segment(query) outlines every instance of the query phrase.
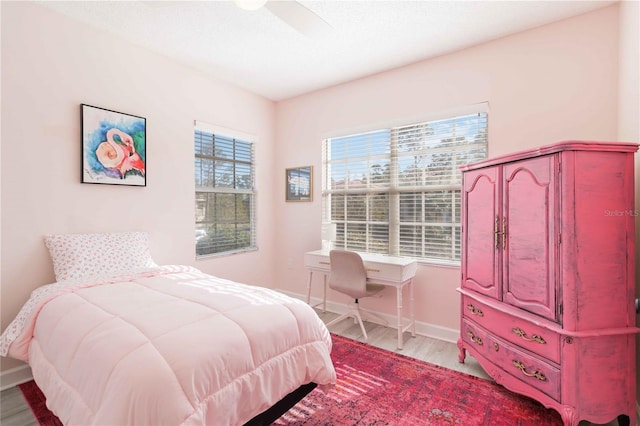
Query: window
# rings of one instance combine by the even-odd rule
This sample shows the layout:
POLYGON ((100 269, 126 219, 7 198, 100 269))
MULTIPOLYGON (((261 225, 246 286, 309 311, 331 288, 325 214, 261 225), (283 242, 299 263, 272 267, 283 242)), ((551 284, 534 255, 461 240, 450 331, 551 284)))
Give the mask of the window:
POLYGON ((254 147, 250 137, 237 137, 230 131, 225 130, 219 131, 204 123, 196 122, 194 134, 195 150, 195 234, 196 256, 223 254, 256 249, 254 171, 254 147))
POLYGON ((327 139, 323 143, 323 221, 335 223, 337 227, 336 248, 411 257, 427 262, 457 265, 460 260, 460 219, 461 173, 458 166, 487 158, 487 121, 486 104, 474 107, 476 112, 456 115, 445 118, 327 139))

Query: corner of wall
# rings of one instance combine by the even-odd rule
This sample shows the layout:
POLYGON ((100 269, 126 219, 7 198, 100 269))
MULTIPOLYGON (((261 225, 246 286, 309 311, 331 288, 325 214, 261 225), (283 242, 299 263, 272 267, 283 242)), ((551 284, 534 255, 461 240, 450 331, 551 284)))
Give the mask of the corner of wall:
POLYGON ((618 141, 640 141, 640 20, 640 2, 634 1, 621 1, 619 8, 619 66, 618 99, 619 112, 618 117, 618 141))

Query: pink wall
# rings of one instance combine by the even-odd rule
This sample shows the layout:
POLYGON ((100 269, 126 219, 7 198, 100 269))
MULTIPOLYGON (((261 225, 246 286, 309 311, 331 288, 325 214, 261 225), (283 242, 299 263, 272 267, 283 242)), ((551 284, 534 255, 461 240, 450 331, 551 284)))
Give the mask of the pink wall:
MULTIPOLYGON (((160 264, 190 264, 208 272, 240 281, 271 286, 273 275, 273 251, 265 249, 273 239, 274 208, 271 203, 271 174, 274 152, 275 107, 272 102, 184 67, 162 56, 134 46, 106 33, 96 31, 35 4, 19 2, 2 2, 2 210, 1 329, 5 328, 35 287, 54 281, 52 265, 42 239, 48 233, 101 232, 143 230, 150 232, 152 257, 160 264), (256 145, 259 225, 258 242, 263 249, 253 253, 195 262, 194 233, 193 123, 196 119, 258 136, 256 145), (81 102, 142 116, 147 119, 147 141, 148 176, 146 188, 80 184, 80 106, 81 102)), ((2 359, 2 370, 18 365, 11 360, 2 359)))
MULTIPOLYGON (((276 218, 282 237, 278 250, 281 255, 276 271, 277 285, 292 292, 303 293, 307 277, 303 264, 303 252, 320 248, 321 198, 321 142, 324 136, 361 130, 367 127, 487 101, 489 105, 489 152, 493 156, 569 139, 617 140, 618 7, 614 6, 581 16, 500 39, 458 52, 278 103, 277 108, 277 148, 276 171, 288 167, 311 164, 315 167, 314 202, 309 204, 277 204, 276 218)), ((417 320, 454 330, 459 328, 459 297, 455 289, 459 283, 460 269, 424 265, 419 267, 416 285, 417 320)), ((394 314, 395 300, 391 291, 380 300, 368 300, 367 304, 390 314, 394 314)), ((314 282, 314 296, 321 296, 320 278, 314 282)), ((331 293, 331 300, 346 301, 335 293, 331 293)))

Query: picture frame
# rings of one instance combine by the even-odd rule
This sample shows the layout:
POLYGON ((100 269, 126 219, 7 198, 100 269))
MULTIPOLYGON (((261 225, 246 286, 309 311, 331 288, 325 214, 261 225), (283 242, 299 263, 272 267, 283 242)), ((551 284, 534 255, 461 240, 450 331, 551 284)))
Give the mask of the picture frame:
POLYGON ((147 169, 146 148, 146 118, 115 111, 86 104, 81 104, 81 139, 82 157, 81 166, 82 170, 81 183, 137 186, 146 186, 147 169))
POLYGON ((287 202, 311 202, 313 199, 313 166, 302 166, 304 167, 287 168, 285 177, 286 199, 287 202))

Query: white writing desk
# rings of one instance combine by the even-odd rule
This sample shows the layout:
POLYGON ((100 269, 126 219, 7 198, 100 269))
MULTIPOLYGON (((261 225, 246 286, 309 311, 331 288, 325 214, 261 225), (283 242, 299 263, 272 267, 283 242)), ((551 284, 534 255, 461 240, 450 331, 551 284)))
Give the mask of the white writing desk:
MULTIPOLYGON (((413 259, 366 253, 359 253, 363 260, 367 271, 367 278, 369 283, 380 284, 396 288, 397 314, 398 348, 403 349, 403 333, 410 329, 413 337, 415 334, 415 328, 413 282, 417 268, 417 262, 413 259), (402 289, 408 284, 410 301, 409 306, 410 315, 409 323, 403 327, 402 322, 402 289)), ((315 271, 324 274, 323 304, 323 312, 326 308, 327 276, 330 270, 329 250, 318 250, 305 253, 305 266, 310 272, 307 288, 307 303, 310 304, 312 278, 315 271)))

